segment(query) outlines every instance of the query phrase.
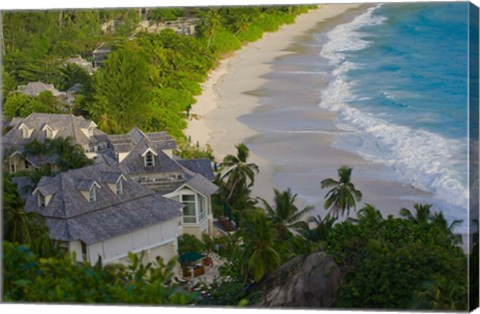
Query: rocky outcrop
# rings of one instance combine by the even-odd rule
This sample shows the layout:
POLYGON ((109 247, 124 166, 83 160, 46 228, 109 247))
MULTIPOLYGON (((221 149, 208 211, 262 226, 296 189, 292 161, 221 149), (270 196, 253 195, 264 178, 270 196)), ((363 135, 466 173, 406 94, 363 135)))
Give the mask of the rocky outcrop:
POLYGON ((276 271, 262 282, 257 288, 267 293, 261 299, 258 305, 267 307, 306 308, 320 308, 333 306, 336 296, 335 291, 340 284, 342 279, 342 275, 340 269, 335 262, 333 257, 329 256, 322 252, 317 252, 304 257, 298 257, 284 264, 276 271))

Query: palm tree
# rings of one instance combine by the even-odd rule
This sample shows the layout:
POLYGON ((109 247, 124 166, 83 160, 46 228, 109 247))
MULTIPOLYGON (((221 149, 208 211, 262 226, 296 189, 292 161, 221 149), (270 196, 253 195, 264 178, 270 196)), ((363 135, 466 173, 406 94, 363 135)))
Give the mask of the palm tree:
POLYGON ((409 210, 403 207, 400 211, 400 216, 416 224, 418 224, 429 223, 433 218, 433 214, 432 216, 430 209, 431 211, 432 204, 420 204, 416 203, 418 204, 414 204, 415 211, 416 211, 415 215, 409 210))
POLYGON ((298 231, 301 236, 307 241, 307 245, 310 245, 310 252, 321 250, 324 245, 324 241, 326 241, 330 232, 333 228, 335 221, 336 223, 337 218, 333 217, 328 213, 323 219, 320 215, 309 217, 308 223, 302 223, 298 231), (309 224, 314 223, 314 228, 310 228, 309 224))
POLYGON ((235 146, 237 150, 237 155, 228 155, 224 157, 222 164, 221 163, 222 168, 231 168, 222 176, 222 180, 223 179, 227 178, 227 182, 232 191, 239 183, 244 183, 247 188, 253 187, 255 174, 256 173, 258 174, 259 170, 258 166, 253 163, 246 163, 249 156, 249 150, 247 146, 242 143, 235 146))
POLYGON ((64 138, 60 137, 55 139, 48 139, 45 144, 53 149, 52 150, 59 156, 57 157, 56 164, 60 167, 61 171, 65 171, 69 169, 74 169, 93 164, 93 161, 87 158, 84 154, 83 148, 80 146, 73 143, 73 139, 70 137, 64 138))
POLYGON ((229 155, 225 156, 221 165, 221 169, 228 169, 222 176, 221 172, 216 179, 216 183, 219 187, 219 196, 225 207, 233 211, 241 210, 245 208, 249 208, 256 203, 250 199, 250 188, 253 187, 255 174, 259 172, 259 168, 256 164, 247 162, 249 154, 248 148, 243 144, 236 145, 237 151, 237 155, 229 155))
POLYGON ((24 208, 24 203, 18 193, 9 173, 3 172, 3 213, 4 223, 3 236, 5 240, 30 246, 34 252, 44 257, 55 255, 55 248, 49 237, 49 233, 44 218, 40 214, 32 212, 26 212, 24 208))
POLYGON ((241 235, 244 243, 239 247, 242 265, 241 269, 245 277, 245 283, 251 275, 257 283, 268 273, 275 270, 281 264, 281 257, 279 253, 275 248, 277 240, 277 231, 274 225, 268 220, 263 212, 259 211, 249 215, 248 219, 244 219, 241 235))
POLYGON ((261 198, 259 198, 263 203, 267 212, 267 215, 277 227, 278 234, 280 239, 284 239, 291 228, 299 230, 298 229, 302 222, 298 220, 305 214, 313 210, 313 206, 307 206, 300 210, 294 203, 298 194, 292 195, 290 187, 286 191, 282 192, 274 188, 274 208, 268 202, 261 198))
POLYGON ((203 21, 202 26, 204 35, 208 38, 207 45, 207 49, 209 48, 216 34, 218 29, 221 25, 220 16, 217 9, 212 9, 210 10, 209 10, 203 21))
POLYGON ((365 206, 359 210, 358 215, 357 213, 358 221, 359 222, 363 222, 367 224, 376 224, 380 223, 383 219, 383 217, 381 213, 374 205, 370 204, 365 204, 365 206))
POLYGON ((343 216, 344 212, 347 211, 347 217, 351 208, 356 209, 356 201, 360 201, 362 197, 362 193, 358 190, 356 190, 354 185, 350 180, 352 169, 346 166, 342 166, 338 171, 339 181, 329 178, 321 181, 321 189, 326 188, 333 187, 325 196, 326 200, 324 206, 326 210, 330 209, 334 216, 338 218, 339 212, 343 216))

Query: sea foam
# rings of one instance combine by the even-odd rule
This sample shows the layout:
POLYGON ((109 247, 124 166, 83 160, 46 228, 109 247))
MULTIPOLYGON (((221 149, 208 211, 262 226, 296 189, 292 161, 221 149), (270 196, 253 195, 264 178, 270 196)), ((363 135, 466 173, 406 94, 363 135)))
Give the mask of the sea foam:
MULTIPOLYGON (((328 40, 319 55, 327 60, 333 69, 331 73, 331 83, 321 93, 320 108, 338 112, 336 126, 340 129, 348 131, 342 135, 337 136, 332 146, 359 154, 367 160, 384 164, 391 168, 398 179, 419 189, 433 193, 437 201, 433 206, 442 212, 449 221, 460 218, 464 219, 464 223, 458 231, 465 231, 468 203, 467 174, 466 160, 457 156, 465 156, 467 152, 467 140, 446 138, 432 132, 401 125, 397 125, 382 118, 380 113, 375 114, 364 112, 360 109, 349 106, 349 102, 359 100, 359 95, 354 94, 355 82, 348 77, 348 72, 362 66, 348 60, 348 52, 366 49, 371 43, 364 39, 366 34, 362 32, 361 28, 368 26, 380 25, 386 21, 385 17, 373 14, 381 5, 368 9, 365 13, 358 16, 351 22, 337 26, 327 34, 328 40)), ((385 98, 393 99, 393 94, 384 91, 385 98)), ((363 100, 368 100, 363 96, 363 100)))

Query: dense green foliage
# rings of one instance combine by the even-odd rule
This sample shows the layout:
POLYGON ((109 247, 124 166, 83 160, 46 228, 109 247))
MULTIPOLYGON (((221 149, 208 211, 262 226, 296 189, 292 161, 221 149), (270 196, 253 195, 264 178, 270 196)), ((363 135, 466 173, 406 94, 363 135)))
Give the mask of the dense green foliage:
MULTIPOLYGON (((77 83, 84 85, 72 111, 92 117, 102 129, 110 133, 125 133, 136 125, 146 131, 166 130, 185 148, 180 155, 185 158, 212 157, 211 150, 189 146, 182 131, 186 126, 185 120, 201 89, 200 85, 222 57, 249 42, 261 38, 264 32, 276 31, 283 23, 292 23, 298 14, 306 11, 307 7, 229 7, 188 10, 179 9, 123 10, 67 10, 36 12, 3 12, 4 34, 2 78, 3 112, 7 119, 36 112, 63 112, 67 107, 47 92, 33 98, 13 91, 21 84, 39 80, 54 84, 57 89, 65 90, 77 83), (188 16, 199 17, 195 36, 178 35, 170 29, 156 34, 134 33, 139 21, 145 18, 158 22, 188 16), (77 54, 91 61, 93 50, 102 42, 108 42, 114 47, 103 66, 92 76, 77 66, 64 64, 64 60, 77 54)), ((245 145, 239 144, 236 155, 225 156, 216 179, 219 191, 213 200, 217 215, 225 215, 234 220, 239 229, 236 233, 214 241, 221 244, 220 253, 226 261, 220 269, 221 278, 210 290, 212 297, 201 302, 214 305, 236 305, 255 302, 258 295, 251 295, 248 286, 262 280, 288 259, 322 249, 333 255, 345 273, 344 284, 339 287, 336 305, 340 307, 408 309, 467 310, 467 257, 458 246, 458 237, 452 233, 456 223, 448 225, 441 214, 431 214, 429 205, 416 205, 415 212, 405 209, 400 210, 400 218, 383 217, 373 205, 367 204, 358 213, 358 219, 337 223, 337 217, 349 212, 362 197, 351 181, 351 168, 343 167, 338 170, 339 180, 327 179, 321 182, 322 188, 330 188, 326 196, 325 208, 330 210, 328 216, 311 218, 308 225, 297 220, 310 208, 299 209, 294 205, 295 195, 289 191, 276 191, 272 205, 263 199, 264 209, 257 208, 257 201, 249 196, 259 167, 248 161, 249 151, 245 145)), ((4 298, 8 301, 156 304, 188 304, 193 296, 170 284, 172 264, 164 265, 142 264, 139 257, 131 255, 131 266, 106 266, 78 263, 71 257, 53 257, 54 251, 41 218, 26 212, 9 175, 4 173, 4 240, 29 245, 32 249, 4 242, 4 298)), ((88 164, 80 147, 73 147, 68 139, 27 145, 24 153, 39 155, 57 154, 57 165, 63 170, 80 167, 88 164)), ((179 253, 212 249, 212 240, 202 243, 195 238, 184 236, 179 238, 179 253)), ((41 176, 52 174, 48 166, 30 174, 34 184, 41 176)), ((470 265, 478 268, 478 254, 471 254, 470 265)))
POLYGON ((189 234, 184 234, 178 237, 178 254, 181 255, 187 253, 193 253, 191 252, 199 253, 203 252, 205 250, 205 246, 203 242, 198 239, 194 236, 189 234))
POLYGON ((235 222, 239 225, 241 212, 255 208, 256 201, 250 197, 251 190, 255 181, 255 174, 259 173, 259 168, 256 164, 248 162, 249 150, 244 144, 236 145, 237 155, 226 155, 220 165, 220 168, 215 180, 215 184, 220 188, 214 198, 214 202, 223 209, 223 214, 231 220, 235 218, 235 222))
POLYGON ((10 119, 15 116, 25 116, 32 112, 58 112, 57 108, 45 106, 27 98, 8 93, 15 89, 17 85, 39 80, 46 83, 53 83, 57 89, 64 90, 80 82, 84 87, 73 108, 74 113, 91 116, 103 131, 114 133, 128 132, 135 125, 147 131, 167 131, 181 143, 186 140, 182 130, 186 127, 185 115, 195 102, 194 96, 201 92, 200 83, 206 79, 209 72, 225 54, 240 48, 243 43, 259 39, 265 31, 275 31, 281 24, 293 22, 296 15, 307 11, 307 6, 293 7, 245 7, 215 8, 187 10, 177 8, 108 10, 67 10, 36 12, 8 12, 4 13, 5 49, 5 67, 3 75, 7 83, 3 89, 8 105, 5 114, 10 119), (168 29, 155 34, 139 33, 135 31, 138 22, 142 19, 158 22, 188 16, 198 18, 196 36, 179 35, 168 29), (73 65, 64 66, 64 59, 79 54, 88 60, 92 59, 92 51, 102 42, 109 42, 113 48, 113 52, 107 55, 105 65, 95 72, 93 79, 73 65))
POLYGON ((128 266, 118 264, 102 266, 100 262, 93 266, 88 263, 77 263, 72 255, 59 258, 40 258, 25 246, 15 245, 5 241, 3 245, 4 284, 3 288, 5 301, 78 303, 133 304, 186 304, 192 301, 194 296, 171 283, 174 262, 163 264, 142 263, 142 257, 130 253, 128 266))
POLYGON ((42 143, 35 139, 26 144, 23 149, 23 154, 28 155, 33 155, 38 157, 55 156, 55 165, 58 167, 59 171, 66 171, 70 169, 76 169, 93 164, 94 161, 86 157, 82 147, 74 144, 72 138, 69 137, 65 138, 47 139, 42 143))
POLYGON ((57 255, 58 251, 57 248, 49 238, 48 229, 45 224, 43 216, 35 213, 27 213, 24 208, 24 202, 17 192, 16 186, 12 181, 11 175, 7 172, 3 172, 3 195, 2 199, 3 219, 3 239, 10 242, 28 245, 35 253, 45 257, 57 255))
POLYGON ((149 103, 151 99, 149 92, 150 86, 147 74, 147 62, 134 50, 127 47, 117 50, 111 53, 101 69, 95 73, 93 85, 94 91, 94 102, 87 108, 93 119, 98 122, 98 127, 109 133, 123 133, 128 131, 132 127, 139 124, 147 119, 151 114, 149 107, 149 103))
POLYGON ((3 107, 3 111, 6 118, 10 120, 15 117, 25 117, 35 112, 40 113, 57 113, 66 106, 51 94, 53 93, 48 91, 44 91, 37 96, 28 96, 24 94, 17 92, 10 93, 3 107))
POLYGON ((408 219, 389 217, 385 220, 376 208, 370 205, 362 209, 356 222, 344 222, 337 224, 329 234, 327 251, 333 254, 346 271, 344 284, 339 287, 337 301, 338 307, 359 308, 407 309, 465 310, 467 306, 467 258, 458 245, 458 239, 454 237, 442 214, 428 215, 428 219, 418 222, 408 219))
POLYGON ((292 195, 291 190, 287 188, 287 191, 281 192, 274 188, 274 200, 275 206, 273 207, 266 201, 262 198, 261 200, 265 207, 268 217, 275 224, 279 236, 279 240, 285 240, 287 237, 289 232, 289 228, 296 230, 300 229, 304 222, 300 220, 304 215, 314 209, 312 206, 308 206, 300 210, 295 204, 294 205, 297 195, 292 195))

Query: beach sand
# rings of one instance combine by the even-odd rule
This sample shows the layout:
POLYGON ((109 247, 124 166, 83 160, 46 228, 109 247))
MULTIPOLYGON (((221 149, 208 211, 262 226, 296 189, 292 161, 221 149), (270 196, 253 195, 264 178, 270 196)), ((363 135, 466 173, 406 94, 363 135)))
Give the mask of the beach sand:
MULTIPOLYGON (((235 145, 242 142, 252 149, 250 160, 260 166, 260 173, 256 178, 253 196, 258 196, 270 201, 273 195, 273 187, 282 190, 292 186, 293 192, 299 194, 299 205, 315 205, 317 214, 324 216, 326 212, 323 208, 323 198, 326 192, 320 188, 320 181, 328 177, 337 178, 337 169, 343 165, 354 166, 353 180, 357 188, 362 191, 364 198, 361 203, 373 203, 381 210, 385 217, 390 214, 397 215, 401 207, 413 208, 413 200, 424 201, 430 199, 431 195, 390 178, 376 179, 375 174, 385 177, 382 166, 369 163, 356 155, 330 147, 334 135, 328 133, 312 135, 312 150, 296 147, 295 137, 289 137, 287 141, 268 139, 238 119, 254 111, 262 111, 260 96, 270 91, 261 88, 269 84, 268 73, 272 72, 272 61, 293 52, 289 47, 294 46, 299 37, 304 36, 313 28, 321 27, 322 23, 335 23, 334 17, 342 14, 349 10, 360 7, 360 4, 328 4, 298 17, 295 24, 283 26, 278 32, 265 34, 259 41, 246 45, 230 57, 222 61, 218 67, 210 73, 209 78, 202 86, 203 90, 191 112, 193 117, 188 123, 188 127, 185 132, 192 142, 202 145, 208 144, 212 147, 217 161, 221 161, 224 155, 236 153, 235 145), (285 164, 272 164, 271 160, 280 156, 285 164)), ((320 112, 318 118, 331 126, 332 133, 338 132, 334 126, 335 112, 320 112)), ((312 93, 310 101, 319 101, 318 95, 312 93)), ((279 84, 278 90, 284 88, 279 84)), ((329 82, 323 82, 324 86, 329 82)))

